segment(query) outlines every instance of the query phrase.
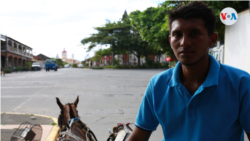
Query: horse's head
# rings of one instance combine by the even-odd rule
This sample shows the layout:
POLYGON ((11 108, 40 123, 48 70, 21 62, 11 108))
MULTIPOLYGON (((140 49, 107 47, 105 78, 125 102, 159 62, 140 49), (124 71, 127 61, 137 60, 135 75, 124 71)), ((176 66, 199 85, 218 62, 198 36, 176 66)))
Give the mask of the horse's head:
MULTIPOLYGON (((66 131, 68 132, 70 130, 70 132, 76 136, 76 138, 78 137, 84 141, 88 140, 87 139, 86 135, 87 135, 90 141, 97 141, 97 140, 93 132, 87 127, 85 123, 84 123, 79 119, 80 117, 78 116, 77 105, 79 101, 79 96, 78 96, 74 103, 69 103, 65 105, 63 105, 59 99, 59 98, 56 97, 57 103, 61 110, 61 114, 59 116, 58 121, 58 125, 61 126, 61 133, 62 131, 66 131), (70 118, 73 122, 70 128, 69 125, 69 120, 70 118), (74 125, 74 123, 75 119, 76 121, 74 125), (68 128, 69 130, 67 130, 67 126, 68 128)), ((66 134, 65 139, 75 140, 71 138, 73 135, 70 136, 66 134)))
POLYGON ((59 99, 59 98, 56 97, 57 103, 61 110, 61 113, 58 120, 58 124, 61 125, 66 125, 64 126, 68 125, 68 120, 74 118, 78 117, 78 113, 76 107, 77 109, 77 105, 79 101, 79 96, 78 96, 74 103, 69 103, 65 105, 63 105, 59 99))

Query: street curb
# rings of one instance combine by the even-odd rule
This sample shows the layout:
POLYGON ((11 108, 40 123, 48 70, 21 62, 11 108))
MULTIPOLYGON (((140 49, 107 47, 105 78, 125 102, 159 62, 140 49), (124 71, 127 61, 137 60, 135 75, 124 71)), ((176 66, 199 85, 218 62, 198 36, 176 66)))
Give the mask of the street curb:
MULTIPOLYGON (((44 115, 34 114, 32 115, 37 116, 49 118, 51 118, 57 125, 54 125, 49 134, 47 138, 46 137, 46 141, 55 141, 58 136, 58 132, 60 129, 60 127, 58 126, 58 122, 56 118, 44 115)), ((17 115, 27 114, 25 113, 10 113, 6 112, 4 114, 19 114, 17 115)), ((2 114, 4 113, 0 113, 2 114)))

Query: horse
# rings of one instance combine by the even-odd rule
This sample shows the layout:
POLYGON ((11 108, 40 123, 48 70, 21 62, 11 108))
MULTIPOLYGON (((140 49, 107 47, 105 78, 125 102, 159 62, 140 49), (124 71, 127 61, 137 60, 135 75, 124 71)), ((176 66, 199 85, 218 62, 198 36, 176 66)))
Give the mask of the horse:
POLYGON ((68 103, 65 105, 64 105, 60 102, 59 98, 56 97, 57 103, 61 110, 61 113, 58 118, 58 124, 60 127, 59 136, 57 139, 57 141, 97 141, 95 134, 94 134, 86 124, 81 121, 79 115, 78 117, 77 105, 79 101, 79 96, 78 96, 74 103, 68 103))

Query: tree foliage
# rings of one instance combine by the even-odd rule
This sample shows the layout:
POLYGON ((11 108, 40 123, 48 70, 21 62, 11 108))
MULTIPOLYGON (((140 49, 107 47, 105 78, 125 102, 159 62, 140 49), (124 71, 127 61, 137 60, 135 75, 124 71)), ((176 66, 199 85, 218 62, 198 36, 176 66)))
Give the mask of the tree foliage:
MULTIPOLYGON (((104 26, 94 28, 99 32, 95 34, 92 34, 89 38, 85 38, 80 42, 83 44, 90 44, 89 48, 88 46, 88 51, 89 51, 97 45, 110 45, 110 50, 106 50, 107 51, 102 53, 106 54, 110 54, 110 51, 112 51, 114 56, 114 54, 122 54, 133 53, 139 58, 142 54, 146 54, 145 50, 148 44, 147 42, 142 40, 138 30, 132 27, 130 23, 130 20, 126 14, 124 14, 122 20, 120 21, 115 22, 111 23, 109 20, 104 26)), ((138 59, 138 64, 140 64, 140 60, 138 59)))
POLYGON ((62 60, 63 59, 58 58, 56 60, 55 58, 57 65, 58 65, 63 67, 64 65, 64 64, 62 60))
POLYGON ((150 7, 145 10, 146 11, 141 12, 138 10, 130 13, 131 20, 131 24, 134 28, 138 30, 143 40, 147 41, 151 46, 153 49, 153 51, 160 54, 165 53, 170 54, 168 55, 173 56, 173 53, 168 40, 169 32, 168 33, 168 28, 163 28, 165 23, 166 23, 166 18, 167 9, 163 7, 159 6, 157 7, 150 7))
MULTIPOLYGON (((225 25, 221 22, 219 16, 220 18, 220 13, 223 9, 227 7, 231 7, 235 9, 237 12, 238 13, 244 10, 248 9, 248 1, 204 1, 208 6, 210 8, 213 10, 217 19, 216 18, 216 23, 215 32, 219 33, 218 34, 218 40, 222 42, 224 42, 225 29, 225 25)), ((192 1, 166 1, 162 3, 161 6, 166 8, 167 9, 171 9, 175 8, 180 5, 186 4, 192 1)), ((163 28, 166 28, 168 25, 166 22, 165 25, 163 28)))
POLYGON ((112 55, 112 53, 111 48, 106 48, 108 49, 101 49, 97 51, 98 54, 102 56, 108 56, 112 55))
MULTIPOLYGON (((131 12, 129 16, 125 12, 121 20, 116 22, 111 22, 107 20, 106 24, 102 26, 93 28, 98 31, 89 37, 85 38, 80 42, 83 44, 89 44, 88 51, 97 46, 98 45, 109 45, 111 49, 102 50, 98 52, 99 56, 111 55, 113 51, 113 58, 115 54, 133 53, 137 56, 139 65, 140 61, 140 57, 150 55, 160 55, 164 53, 174 58, 174 54, 172 50, 168 39, 169 35, 168 20, 168 10, 172 10, 178 6, 186 4, 192 1, 166 1, 155 7, 150 7, 143 11, 138 10, 131 12)), ((227 7, 232 7, 238 12, 239 12, 248 8, 248 1, 204 1, 208 6, 213 9, 217 18, 216 23, 216 27, 215 31, 218 33, 220 42, 224 42, 225 25, 221 23, 219 18, 221 10, 227 7)), ((100 60, 100 57, 97 55, 94 60, 100 60)))
MULTIPOLYGON (((186 4, 192 1, 166 1, 155 7, 150 7, 143 11, 142 12, 138 10, 130 13, 131 23, 132 26, 138 30, 139 30, 139 34, 141 35, 143 40, 147 41, 149 44, 153 45, 154 51, 159 52, 159 50, 166 53, 166 54, 171 56, 174 57, 174 55, 169 42, 168 39, 169 34, 168 21, 168 16, 167 11, 175 8, 178 6, 186 4)), ((238 12, 239 12, 248 8, 248 1, 205 1, 205 2, 209 7, 213 9, 217 18, 216 23, 216 27, 215 31, 217 32, 219 36, 219 40, 224 43, 224 38, 225 26, 220 20, 219 18, 221 10, 227 7, 232 7, 238 12)))
POLYGON ((93 57, 89 60, 94 61, 100 61, 102 58, 101 54, 98 53, 100 52, 96 52, 94 57, 93 57))
POLYGON ((99 33, 93 34, 89 37, 83 39, 81 42, 83 45, 88 44, 90 44, 88 48, 88 52, 89 51, 97 45, 110 45, 112 51, 117 51, 114 53, 118 53, 122 51, 123 51, 124 47, 127 44, 122 44, 120 43, 127 39, 126 34, 128 34, 129 33, 125 33, 126 29, 130 27, 130 26, 131 25, 122 23, 122 21, 115 22, 111 23, 109 20, 104 26, 100 27, 95 27, 94 29, 99 33), (123 34, 121 34, 121 31, 123 31, 123 34))

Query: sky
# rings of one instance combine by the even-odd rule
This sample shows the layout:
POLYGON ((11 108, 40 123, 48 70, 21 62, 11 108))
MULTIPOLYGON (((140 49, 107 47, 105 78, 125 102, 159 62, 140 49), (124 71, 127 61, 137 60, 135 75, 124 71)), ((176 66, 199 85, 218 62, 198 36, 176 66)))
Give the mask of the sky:
POLYGON ((113 22, 121 19, 124 12, 126 10, 128 14, 133 11, 138 10, 142 11, 150 7, 157 7, 158 4, 164 2, 164 0, 0 0, 0 34, 6 35, 32 48, 33 55, 43 54, 49 57, 56 57, 57 53, 60 59, 61 58, 61 54, 64 49, 67 51, 67 58, 72 58, 72 54, 74 54, 74 59, 81 61, 93 56, 96 50, 108 48, 104 46, 98 46, 89 52, 86 52, 88 45, 81 45, 81 40, 97 32, 92 28, 104 25, 107 19, 113 22))

